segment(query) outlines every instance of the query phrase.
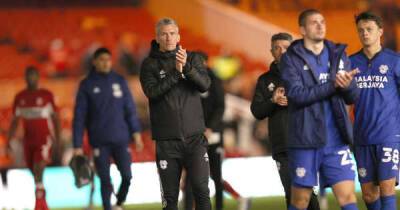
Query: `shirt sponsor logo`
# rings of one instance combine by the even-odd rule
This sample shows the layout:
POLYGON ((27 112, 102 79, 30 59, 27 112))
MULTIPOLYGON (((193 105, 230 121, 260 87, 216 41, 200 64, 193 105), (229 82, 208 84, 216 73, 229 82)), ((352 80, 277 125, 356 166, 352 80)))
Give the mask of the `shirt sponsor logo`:
POLYGON ((324 84, 325 83, 328 81, 329 77, 329 73, 320 73, 319 78, 320 83, 324 84))
POLYGON ((307 71, 308 69, 309 71, 309 67, 306 65, 304 65, 303 68, 303 70, 307 71))
POLYGON ((25 119, 45 119, 50 117, 54 112, 54 110, 51 104, 49 103, 44 106, 38 107, 40 106, 32 107, 17 107, 15 113, 15 115, 21 117, 25 119))
POLYGON ((377 89, 381 89, 385 88, 385 84, 388 83, 388 79, 387 76, 375 75, 366 75, 362 76, 357 76, 356 75, 355 80, 357 83, 358 88, 377 89))

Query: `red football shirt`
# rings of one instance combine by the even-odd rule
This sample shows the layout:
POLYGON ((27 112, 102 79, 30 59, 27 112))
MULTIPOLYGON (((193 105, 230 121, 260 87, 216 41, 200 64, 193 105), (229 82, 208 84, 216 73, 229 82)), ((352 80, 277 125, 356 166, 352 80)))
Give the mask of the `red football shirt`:
POLYGON ((13 108, 13 112, 15 116, 19 117, 23 120, 24 134, 24 143, 30 145, 35 145, 46 144, 48 137, 53 136, 53 125, 51 119, 52 114, 56 111, 56 107, 54 101, 53 95, 50 91, 43 89, 39 89, 37 90, 24 90, 17 94, 15 98, 13 108))

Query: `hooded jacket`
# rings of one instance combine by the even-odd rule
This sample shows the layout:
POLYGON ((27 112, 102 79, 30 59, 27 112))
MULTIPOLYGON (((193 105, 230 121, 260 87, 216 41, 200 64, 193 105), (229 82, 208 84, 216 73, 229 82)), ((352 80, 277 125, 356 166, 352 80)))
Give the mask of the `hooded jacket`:
POLYGON ((126 81, 123 77, 113 71, 107 74, 99 73, 92 69, 88 76, 81 81, 76 98, 73 123, 73 144, 76 149, 82 146, 85 128, 88 129, 89 142, 92 147, 96 147, 113 144, 121 145, 129 143, 132 138, 132 134, 141 130, 141 127, 137 116, 135 103, 132 96, 126 81))
POLYGON ((327 132, 325 124, 325 120, 326 114, 324 110, 324 101, 328 100, 331 105, 336 125, 343 140, 348 144, 353 144, 353 135, 352 126, 347 112, 346 105, 352 104, 358 99, 359 91, 354 80, 352 82, 350 86, 346 89, 335 88, 335 80, 336 74, 339 70, 350 71, 351 67, 350 62, 345 52, 346 46, 341 44, 336 44, 326 40, 323 42, 329 51, 330 71, 329 69, 330 80, 325 83, 320 83, 316 71, 316 67, 310 65, 305 55, 306 53, 303 40, 298 40, 293 42, 286 52, 282 57, 280 66, 288 100, 289 128, 288 147, 293 148, 320 148, 326 145, 327 132))
POLYGON ((288 125, 288 111, 287 107, 281 106, 272 102, 271 100, 274 92, 278 87, 283 87, 283 82, 281 78, 278 63, 274 62, 270 65, 270 70, 259 77, 256 86, 251 104, 251 111, 255 118, 260 120, 268 118, 269 139, 272 145, 272 152, 274 158, 278 153, 283 153, 287 151, 288 125))
POLYGON ((173 51, 161 52, 157 43, 153 40, 151 44, 151 50, 149 55, 142 63, 140 74, 140 80, 142 88, 149 101, 152 136, 153 140, 182 140, 196 135, 201 134, 205 131, 205 126, 200 94, 207 91, 211 82, 201 56, 195 53, 187 52, 187 61, 182 73, 176 69, 176 57, 177 48, 173 51))

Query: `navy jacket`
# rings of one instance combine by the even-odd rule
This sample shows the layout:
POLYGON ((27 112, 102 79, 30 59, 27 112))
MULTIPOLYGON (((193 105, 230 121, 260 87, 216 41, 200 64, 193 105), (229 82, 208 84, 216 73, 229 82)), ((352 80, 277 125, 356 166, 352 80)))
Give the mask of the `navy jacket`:
POLYGON ((326 139, 325 116, 323 102, 325 100, 329 100, 331 104, 335 119, 336 124, 344 141, 350 144, 353 143, 352 126, 347 113, 346 104, 352 104, 358 96, 358 90, 353 80, 350 87, 345 90, 335 88, 334 83, 337 71, 342 70, 351 71, 351 66, 349 60, 345 53, 346 45, 337 44, 324 40, 324 45, 328 48, 330 56, 330 81, 323 84, 320 83, 314 67, 309 65, 304 55, 306 54, 303 40, 296 40, 291 45, 283 56, 281 62, 282 78, 284 82, 289 103, 288 109, 289 115, 289 125, 288 148, 318 148, 323 147, 326 143, 326 139))
POLYGON ((85 128, 88 128, 89 141, 91 146, 95 147, 113 144, 128 144, 131 139, 133 133, 140 131, 140 125, 137 117, 135 104, 129 89, 127 83, 123 77, 113 71, 107 74, 102 74, 92 70, 86 78, 81 81, 77 95, 73 123, 73 144, 75 148, 81 147, 85 128))

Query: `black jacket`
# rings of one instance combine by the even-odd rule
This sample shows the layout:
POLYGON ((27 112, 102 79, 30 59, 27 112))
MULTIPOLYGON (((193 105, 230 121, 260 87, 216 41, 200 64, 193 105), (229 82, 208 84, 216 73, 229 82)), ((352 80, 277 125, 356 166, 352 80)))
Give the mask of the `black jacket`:
POLYGON ((152 137, 155 140, 174 140, 179 139, 183 140, 186 138, 204 133, 205 128, 202 105, 200 97, 200 93, 208 90, 211 82, 206 69, 200 56, 194 53, 188 52, 187 62, 183 70, 183 74, 176 70, 176 60, 175 58, 176 50, 167 52, 161 52, 157 43, 153 40, 151 44, 151 50, 149 56, 143 61, 140 74, 140 81, 144 92, 149 100, 152 137))
POLYGON ((260 120, 268 118, 269 139, 272 145, 272 151, 273 157, 280 153, 287 152, 288 126, 288 111, 287 107, 280 106, 272 102, 273 92, 279 87, 283 87, 283 82, 280 77, 280 73, 279 68, 276 62, 273 62, 270 66, 270 71, 261 75, 258 79, 253 99, 251 105, 251 111, 255 117, 260 120))
POLYGON ((222 130, 223 132, 223 116, 225 108, 224 91, 221 80, 215 76, 215 74, 210 70, 212 69, 208 69, 208 74, 211 80, 211 84, 209 90, 206 92, 201 94, 201 100, 203 108, 206 127, 211 129, 214 133, 220 133, 219 142, 214 142, 209 138, 209 146, 213 145, 218 147, 223 145, 222 130))
POLYGON ((208 74, 211 80, 211 84, 209 90, 206 92, 201 94, 201 100, 203 108, 205 120, 205 124, 207 128, 209 128, 215 132, 221 132, 223 129, 223 116, 225 108, 224 91, 221 80, 215 76, 215 74, 208 68, 208 74))

